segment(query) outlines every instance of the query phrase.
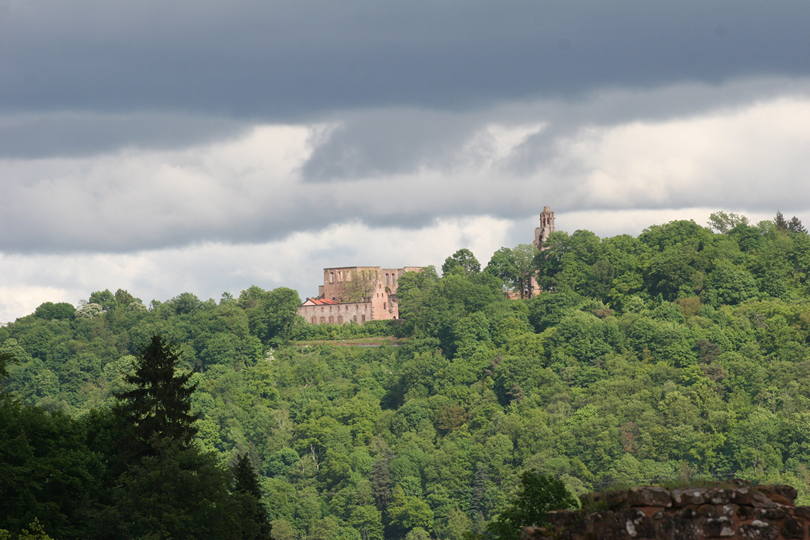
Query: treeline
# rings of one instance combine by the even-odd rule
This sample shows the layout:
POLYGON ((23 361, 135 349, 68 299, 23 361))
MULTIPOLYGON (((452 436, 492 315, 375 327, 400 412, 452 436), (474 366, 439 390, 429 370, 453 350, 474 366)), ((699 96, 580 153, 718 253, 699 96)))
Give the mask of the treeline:
MULTIPOLYGON (((500 249, 484 269, 466 249, 451 255, 441 270, 405 274, 399 285, 401 321, 367 326, 310 326, 294 316, 299 300, 293 290, 249 288, 237 297, 203 302, 188 293, 147 307, 124 291, 95 293, 80 308, 50 303, 0 330, 0 347, 11 359, 4 389, 31 410, 64 426, 98 426, 100 412, 116 404, 114 394, 128 391, 127 376, 154 334, 176 346, 177 362, 194 386, 190 414, 198 415, 193 448, 218 457, 218 468, 246 455, 255 466, 275 539, 461 539, 470 534, 486 535, 487 526, 508 509, 525 470, 558 477, 573 494, 620 485, 737 477, 759 482, 784 482, 800 488, 800 501, 810 504, 810 320, 810 239, 797 219, 750 224, 739 215, 713 214, 711 230, 685 220, 651 227, 639 235, 601 239, 590 232, 555 233, 542 253, 527 245, 500 249), (371 348, 297 345, 296 339, 392 334, 405 338, 403 346, 371 348), (530 294, 534 277, 545 292, 534 298, 508 301, 505 292, 530 294)), ((78 434, 55 439, 66 449, 94 430, 76 427, 78 434)), ((83 443, 98 453, 104 441, 83 443)))
MULTIPOLYGON (((229 469, 221 466, 213 453, 202 451, 194 441, 197 431, 190 398, 195 388, 189 382, 190 374, 177 374, 177 355, 156 336, 136 363, 134 372, 124 377, 129 389, 115 394, 117 401, 114 407, 91 411, 77 420, 63 414, 20 403, 6 394, 0 397, 0 513, 3 538, 23 530, 19 538, 220 538, 270 540, 270 525, 262 503, 258 479, 247 454, 239 456, 229 469), (33 536, 27 528, 38 531, 33 536)), ((6 353, 0 353, 0 374, 5 374, 6 353)))

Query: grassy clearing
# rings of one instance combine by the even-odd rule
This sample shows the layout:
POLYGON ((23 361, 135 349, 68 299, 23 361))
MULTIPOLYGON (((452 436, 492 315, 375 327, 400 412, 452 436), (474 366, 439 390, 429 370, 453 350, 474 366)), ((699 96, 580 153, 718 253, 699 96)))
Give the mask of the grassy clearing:
POLYGON ((335 346, 356 347, 371 347, 394 346, 400 346, 406 342, 407 338, 399 338, 391 336, 379 336, 375 337, 363 337, 344 339, 329 339, 299 340, 293 341, 291 345, 302 346, 329 345, 335 346))

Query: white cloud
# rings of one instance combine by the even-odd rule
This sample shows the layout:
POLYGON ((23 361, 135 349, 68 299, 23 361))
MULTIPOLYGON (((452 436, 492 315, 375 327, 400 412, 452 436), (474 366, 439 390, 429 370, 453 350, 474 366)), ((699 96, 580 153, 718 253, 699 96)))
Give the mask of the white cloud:
POLYGON ((789 205, 803 209, 810 208, 810 190, 806 188, 810 141, 810 99, 780 98, 730 111, 656 123, 634 123, 578 133, 565 152, 565 159, 576 167, 578 176, 584 178, 580 186, 586 202, 594 206, 626 207, 630 206, 651 207, 674 204, 689 207, 711 204, 717 207, 736 206, 759 210, 789 205))
POLYGON ((53 287, 35 286, 23 286, 8 287, 4 286, 0 287, 0 324, 11 321, 20 316, 32 313, 37 306, 46 301, 58 302, 67 301, 69 297, 68 291, 53 287))

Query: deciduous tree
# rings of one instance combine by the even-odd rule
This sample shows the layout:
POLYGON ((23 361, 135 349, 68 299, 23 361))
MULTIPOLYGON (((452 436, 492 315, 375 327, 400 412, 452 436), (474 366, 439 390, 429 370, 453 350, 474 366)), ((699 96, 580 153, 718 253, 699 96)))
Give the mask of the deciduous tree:
POLYGON ((547 517, 548 512, 552 510, 571 508, 576 508, 578 502, 561 481, 556 478, 533 471, 526 471, 521 478, 521 488, 515 498, 509 506, 499 514, 498 518, 491 524, 488 530, 492 538, 500 540, 508 540, 517 539, 522 527, 548 524, 547 517))
POLYGON ((472 252, 468 249, 462 248, 446 259, 442 267, 442 273, 446 275, 453 272, 460 272, 466 274, 476 273, 480 271, 480 264, 472 252))

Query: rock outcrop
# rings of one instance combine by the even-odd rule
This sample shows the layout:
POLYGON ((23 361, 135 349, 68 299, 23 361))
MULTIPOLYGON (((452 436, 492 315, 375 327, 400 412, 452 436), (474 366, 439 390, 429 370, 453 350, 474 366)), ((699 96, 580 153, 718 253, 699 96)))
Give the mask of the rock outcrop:
POLYGON ((810 507, 795 507, 796 490, 789 486, 775 485, 771 486, 742 486, 670 489, 659 487, 640 487, 627 490, 590 494, 582 497, 583 509, 575 511, 558 511, 550 513, 551 524, 546 527, 525 527, 520 537, 524 540, 603 540, 636 539, 698 540, 707 539, 761 539, 765 540, 800 539, 810 540, 810 507))

